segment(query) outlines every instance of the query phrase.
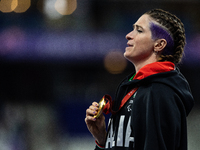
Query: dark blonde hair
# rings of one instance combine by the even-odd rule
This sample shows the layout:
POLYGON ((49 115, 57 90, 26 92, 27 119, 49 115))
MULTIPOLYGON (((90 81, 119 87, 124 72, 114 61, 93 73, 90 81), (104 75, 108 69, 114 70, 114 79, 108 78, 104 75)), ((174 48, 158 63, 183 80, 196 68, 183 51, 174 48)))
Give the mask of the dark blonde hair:
POLYGON ((180 62, 184 53, 184 49, 186 42, 185 31, 184 26, 180 19, 174 15, 168 12, 161 9, 154 9, 144 13, 150 16, 153 20, 157 22, 162 26, 166 28, 170 33, 173 39, 174 44, 173 48, 173 52, 174 53, 170 54, 161 53, 159 60, 160 61, 170 61, 176 64, 180 62))

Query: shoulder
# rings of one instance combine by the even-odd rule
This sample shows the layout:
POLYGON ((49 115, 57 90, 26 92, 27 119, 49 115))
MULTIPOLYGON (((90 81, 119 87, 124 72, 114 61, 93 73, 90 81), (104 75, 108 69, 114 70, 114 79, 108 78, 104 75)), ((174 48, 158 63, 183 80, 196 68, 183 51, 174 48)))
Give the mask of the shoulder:
POLYGON ((170 92, 171 93, 174 93, 174 89, 167 85, 162 83, 156 82, 149 84, 140 86, 138 91, 139 91, 144 95, 150 95, 148 94, 155 95, 153 94, 160 95, 165 95, 165 93, 169 93, 167 94, 168 96, 170 92))
POLYGON ((167 85, 160 83, 153 83, 151 84, 147 84, 149 85, 139 87, 137 94, 136 101, 137 102, 141 101, 146 105, 150 104, 159 105, 171 105, 177 103, 179 101, 181 101, 181 99, 178 94, 174 91, 174 89, 167 85))

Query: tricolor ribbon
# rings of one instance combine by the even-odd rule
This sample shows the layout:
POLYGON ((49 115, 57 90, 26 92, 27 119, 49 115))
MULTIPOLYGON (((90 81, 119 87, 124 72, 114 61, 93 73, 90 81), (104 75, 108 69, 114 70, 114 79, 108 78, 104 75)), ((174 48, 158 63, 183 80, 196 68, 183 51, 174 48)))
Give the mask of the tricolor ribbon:
POLYGON ((118 111, 113 111, 112 108, 114 102, 111 97, 110 95, 104 95, 103 99, 104 98, 107 102, 108 101, 105 106, 103 110, 103 113, 108 114, 110 113, 115 114, 121 109, 124 105, 137 90, 139 88, 137 87, 133 89, 122 99, 119 109, 118 110, 118 111))

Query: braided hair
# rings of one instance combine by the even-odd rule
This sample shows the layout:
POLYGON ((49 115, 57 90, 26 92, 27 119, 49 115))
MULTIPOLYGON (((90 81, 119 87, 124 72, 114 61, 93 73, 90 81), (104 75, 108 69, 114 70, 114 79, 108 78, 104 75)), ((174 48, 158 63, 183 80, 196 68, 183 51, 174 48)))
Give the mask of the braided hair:
POLYGON ((154 9, 145 13, 145 14, 149 15, 152 19, 158 23, 166 29, 167 29, 171 36, 172 36, 174 44, 170 54, 162 52, 158 61, 170 61, 176 64, 180 62, 182 57, 184 53, 184 47, 186 43, 185 32, 184 26, 180 19, 178 18, 174 15, 168 12, 161 9, 154 9))

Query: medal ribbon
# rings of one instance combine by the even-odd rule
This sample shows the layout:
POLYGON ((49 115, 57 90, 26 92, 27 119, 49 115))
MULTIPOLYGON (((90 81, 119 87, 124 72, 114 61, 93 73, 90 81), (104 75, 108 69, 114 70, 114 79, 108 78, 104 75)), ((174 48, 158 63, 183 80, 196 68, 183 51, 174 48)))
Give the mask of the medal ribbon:
POLYGON ((137 90, 139 88, 137 87, 133 89, 127 94, 126 95, 122 100, 119 108, 118 111, 113 111, 112 109, 113 101, 110 95, 104 95, 104 99, 108 101, 105 106, 103 110, 104 113, 106 114, 113 113, 111 114, 116 114, 124 105, 137 90))

